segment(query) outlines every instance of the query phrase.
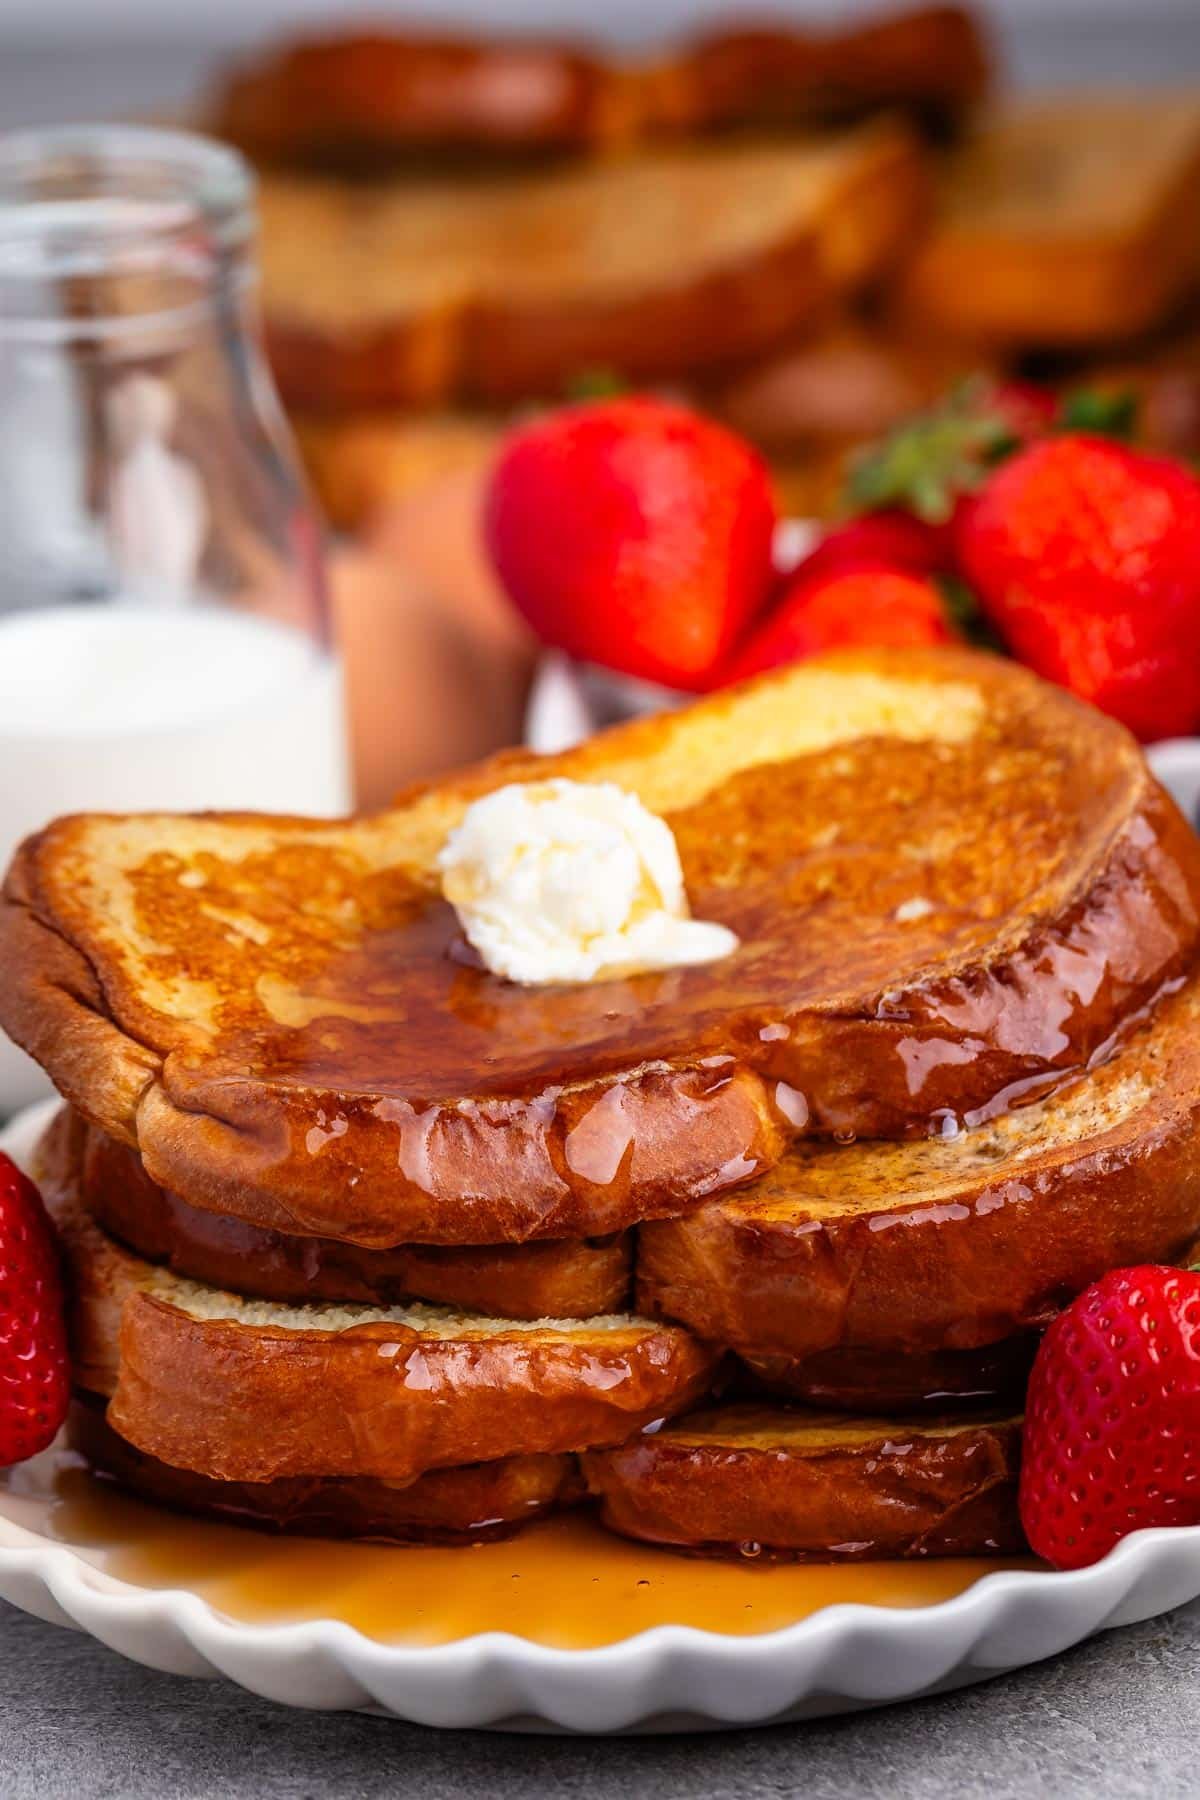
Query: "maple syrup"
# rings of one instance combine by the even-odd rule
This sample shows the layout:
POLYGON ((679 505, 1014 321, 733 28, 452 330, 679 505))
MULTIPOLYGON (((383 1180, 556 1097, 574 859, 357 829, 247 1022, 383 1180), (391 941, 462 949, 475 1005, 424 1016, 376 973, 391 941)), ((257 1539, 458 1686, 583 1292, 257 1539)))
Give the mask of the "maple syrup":
POLYGON ((987 1117, 1007 1100, 1033 1101, 1114 1048, 1118 1031, 1194 962, 1200 913, 1200 851, 1185 821, 1093 720, 1087 729, 1015 683, 951 757, 942 743, 865 740, 732 775, 698 805, 669 812, 695 913, 735 930, 741 947, 722 961, 599 983, 526 987, 497 978, 459 953, 461 929, 430 878, 400 864, 386 817, 349 827, 290 826, 233 858, 219 834, 184 860, 163 847, 126 872, 139 934, 163 947, 155 978, 210 997, 212 1020, 144 1047, 169 1056, 170 1078, 140 1110, 135 1130, 148 1175, 173 1196, 270 1230, 367 1246, 569 1239, 604 1234, 749 1182, 776 1161, 786 1140, 804 1132, 890 1139, 987 1117))
POLYGON ((1013 1559, 804 1565, 699 1560, 636 1545, 608 1534, 584 1514, 563 1514, 531 1526, 512 1538, 466 1547, 400 1547, 268 1536, 242 1528, 188 1519, 145 1504, 93 1474, 74 1451, 52 1451, 0 1478, 0 1516, 69 1548, 85 1562, 134 1587, 184 1589, 231 1618, 265 1625, 336 1619, 381 1642, 432 1646, 486 1631, 504 1631, 553 1647, 588 1648, 614 1643, 657 1625, 686 1625, 732 1635, 752 1635, 787 1627, 834 1603, 853 1602, 896 1608, 928 1606, 961 1593, 988 1572, 1033 1565, 1013 1559))
MULTIPOLYGON (((150 857, 128 873, 140 924, 219 991, 217 1056, 251 1067, 277 1087, 420 1104, 471 1096, 535 1099, 550 1090, 707 1048, 740 1054, 802 1092, 821 1079, 823 1042, 806 1043, 806 1033, 845 990, 848 936, 853 935, 850 1001, 895 988, 897 972, 974 959, 995 941, 999 921, 1022 917, 1034 878, 1048 889, 1073 877, 1080 844, 1110 828, 1114 797, 1095 778, 1095 761, 1112 746, 1049 734, 1043 750, 1030 745, 1028 721, 997 712, 949 759, 937 741, 868 740, 737 772, 693 807, 670 813, 694 914, 732 927, 741 943, 734 955, 709 964, 593 983, 528 986, 496 978, 463 950, 461 926, 435 886, 391 862, 371 868, 318 834, 230 860, 204 854, 202 904, 169 854, 150 857), (279 911, 304 896, 304 931, 279 928, 279 911), (265 927, 232 940, 228 918, 256 920, 265 927), (761 1026, 796 1020, 797 1030, 763 1040, 761 1026), (1019 855, 1007 837, 1019 823, 1019 855)), ((963 1085, 964 1047, 1021 1041, 1020 1074, 1036 1061, 1058 1066, 1078 1034, 1088 1036, 1078 950, 1063 970, 1049 953, 1036 964, 1040 1007, 1012 996, 1005 981, 925 983, 901 1010, 900 1024, 938 1023, 951 1048, 931 1038, 926 1069, 903 1063, 910 1124, 924 1120, 963 1085)), ((1195 938, 1196 922, 1164 893, 1158 930, 1133 978, 1154 988, 1195 938)), ((1107 921, 1114 939, 1097 947, 1097 979, 1109 952, 1128 957, 1122 920, 1107 921)), ((875 1136, 858 1118, 830 1120, 830 1127, 875 1136)), ((1163 835, 1168 826, 1148 817, 1143 835, 1163 835)))

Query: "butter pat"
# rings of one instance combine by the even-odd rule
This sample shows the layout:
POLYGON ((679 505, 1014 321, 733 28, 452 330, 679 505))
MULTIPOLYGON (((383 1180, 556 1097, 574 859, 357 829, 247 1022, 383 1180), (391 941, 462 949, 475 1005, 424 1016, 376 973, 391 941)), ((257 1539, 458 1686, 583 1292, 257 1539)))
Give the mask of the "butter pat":
POLYGON ((445 897, 454 906, 466 937, 492 972, 522 984, 579 983, 718 960, 738 948, 737 935, 721 925, 691 919, 678 852, 671 829, 633 795, 611 784, 558 780, 507 785, 473 803, 437 858, 445 897))

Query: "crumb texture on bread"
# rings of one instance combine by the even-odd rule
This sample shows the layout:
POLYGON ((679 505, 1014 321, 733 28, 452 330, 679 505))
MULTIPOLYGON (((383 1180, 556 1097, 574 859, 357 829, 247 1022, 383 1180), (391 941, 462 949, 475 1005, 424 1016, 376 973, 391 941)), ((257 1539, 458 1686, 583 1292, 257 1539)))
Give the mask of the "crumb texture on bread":
POLYGON ((556 759, 514 754, 419 789, 382 815, 335 823, 251 816, 83 816, 58 822, 21 848, 0 904, 0 1022, 47 1067, 63 1094, 98 1127, 140 1150, 150 1179, 192 1205, 260 1227, 366 1245, 497 1243, 607 1234, 642 1219, 673 1216, 769 1167, 798 1132, 903 1137, 942 1117, 983 1117, 1078 1070, 1194 958, 1200 937, 1200 846, 1121 728, 1000 659, 953 651, 852 653, 771 675, 671 715, 623 725, 556 759), (741 947, 715 965, 574 987, 532 990, 499 980, 462 959, 456 916, 439 895, 434 858, 471 801, 501 784, 551 776, 616 781, 673 826, 695 915, 733 927, 741 947))

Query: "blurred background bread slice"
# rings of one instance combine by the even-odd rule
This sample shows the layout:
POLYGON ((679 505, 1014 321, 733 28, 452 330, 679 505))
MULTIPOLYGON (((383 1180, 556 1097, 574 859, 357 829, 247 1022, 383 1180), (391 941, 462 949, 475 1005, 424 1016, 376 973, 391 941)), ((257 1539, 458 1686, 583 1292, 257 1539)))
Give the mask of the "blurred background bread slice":
POLYGON ((560 396, 589 369, 611 369, 627 381, 655 381, 736 363, 784 340, 833 302, 880 278, 921 226, 927 199, 926 166, 918 141, 902 122, 879 121, 825 138, 763 144, 727 144, 662 151, 535 176, 419 179, 367 185, 267 176, 261 187, 264 305, 273 364, 286 402, 315 412, 560 396))
POLYGON ((208 109, 210 126, 259 161, 337 169, 382 167, 429 154, 541 157, 600 150, 647 140, 751 127, 804 125, 853 118, 881 107, 904 107, 922 121, 944 129, 978 98, 987 79, 987 53, 974 16, 959 6, 933 5, 844 25, 716 29, 648 56, 620 58, 562 40, 443 36, 406 29, 405 23, 312 36, 244 62, 215 87, 208 109))
POLYGON ((1166 322, 1200 280, 1200 94, 1193 90, 1073 94, 1006 101, 990 112, 944 168, 935 227, 912 261, 904 285, 904 299, 915 318, 936 329, 1012 347, 1097 345, 1128 338, 1166 322))

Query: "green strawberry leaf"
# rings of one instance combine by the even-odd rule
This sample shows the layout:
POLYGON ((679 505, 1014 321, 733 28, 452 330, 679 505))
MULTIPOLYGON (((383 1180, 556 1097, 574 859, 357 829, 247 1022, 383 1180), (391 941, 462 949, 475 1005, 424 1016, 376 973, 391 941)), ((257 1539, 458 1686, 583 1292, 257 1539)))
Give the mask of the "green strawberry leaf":
POLYGON ((1082 432, 1114 438, 1121 442, 1132 442, 1138 423, 1138 401, 1135 394, 1127 390, 1110 390, 1081 388, 1068 393, 1063 399, 1060 412, 1059 427, 1062 431, 1082 432))
POLYGON ((580 369, 567 378, 564 387, 566 398, 574 403, 614 398, 628 392, 628 382, 615 368, 598 365, 580 369))
POLYGON ((855 514, 898 505, 928 523, 941 525, 951 518, 958 497, 978 489, 992 467, 1015 449, 1017 442, 1007 421, 987 407, 989 385, 984 378, 971 378, 957 386, 941 404, 899 426, 877 444, 866 447, 850 464, 845 495, 847 510, 855 514))

